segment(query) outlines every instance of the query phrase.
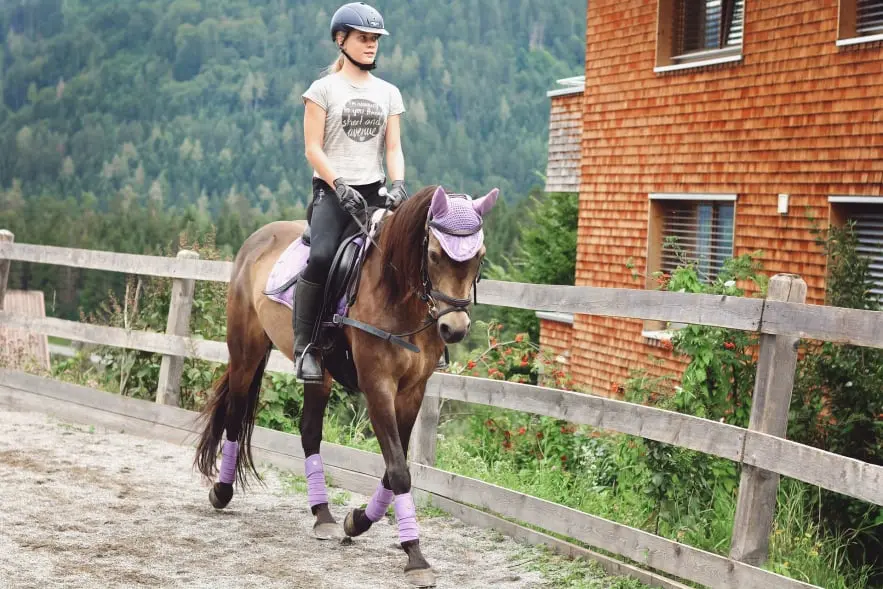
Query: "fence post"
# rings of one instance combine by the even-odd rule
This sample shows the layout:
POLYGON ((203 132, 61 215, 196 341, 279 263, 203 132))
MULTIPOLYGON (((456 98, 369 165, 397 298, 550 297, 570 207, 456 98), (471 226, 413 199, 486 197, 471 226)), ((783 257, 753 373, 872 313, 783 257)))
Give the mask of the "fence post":
MULTIPOLYGON (((192 309, 195 286, 195 279, 174 279, 171 294, 166 333, 173 335, 186 336, 190 335, 189 323, 192 309)), ((178 406, 180 382, 185 358, 176 356, 164 355, 161 362, 156 399, 156 403, 178 406)), ((188 250, 180 250, 177 255, 177 259, 199 259, 198 253, 188 250)))
MULTIPOLYGON (((8 276, 11 262, 9 259, 4 259, 0 258, 0 310, 4 309, 4 300, 7 287, 8 276)), ((7 242, 12 243, 14 240, 14 236, 9 230, 0 230, 0 243, 7 242)))
MULTIPOLYGON (((798 353, 798 337, 761 334, 755 386, 753 396, 749 430, 784 438, 787 432, 788 419, 798 353)), ((780 475, 748 465, 743 464, 730 553, 730 558, 755 566, 763 565, 768 556, 769 542, 776 505, 780 475)), ((778 274, 772 277, 768 287, 767 301, 805 303, 807 288, 805 281, 796 275, 778 274)))
POLYGON ((441 397, 426 395, 424 399, 412 431, 410 447, 410 457, 411 461, 430 466, 435 466, 436 458, 436 447, 441 397))

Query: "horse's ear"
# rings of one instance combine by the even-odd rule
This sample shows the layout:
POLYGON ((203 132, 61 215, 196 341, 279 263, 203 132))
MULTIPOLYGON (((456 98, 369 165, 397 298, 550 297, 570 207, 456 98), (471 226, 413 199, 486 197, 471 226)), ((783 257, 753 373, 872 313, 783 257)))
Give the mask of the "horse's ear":
POLYGON ((499 195, 499 189, 495 188, 486 195, 472 202, 473 209, 482 217, 490 211, 494 206, 499 195))
POLYGON ((433 195, 430 207, 430 213, 432 217, 436 218, 444 216, 447 212, 449 207, 448 196, 440 184, 436 189, 433 195))

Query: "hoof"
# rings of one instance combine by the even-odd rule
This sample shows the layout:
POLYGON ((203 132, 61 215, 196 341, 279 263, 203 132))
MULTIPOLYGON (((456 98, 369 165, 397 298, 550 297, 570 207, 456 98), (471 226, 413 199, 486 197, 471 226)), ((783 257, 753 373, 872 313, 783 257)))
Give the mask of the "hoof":
POLYGON ((339 536, 339 529, 337 523, 323 523, 315 522, 313 529, 313 533, 314 537, 320 540, 329 540, 334 539, 339 536))
POLYGON ((319 504, 311 509, 316 518, 313 528, 313 534, 315 538, 322 540, 329 540, 340 536, 339 525, 330 511, 327 504, 319 504))
POLYGON ((209 493, 209 499, 212 505, 216 509, 222 509, 226 507, 232 499, 233 493, 233 485, 224 483, 215 483, 209 493))
POLYGON ((353 517, 353 512, 349 512, 345 517, 344 524, 344 531, 346 536, 351 538, 359 535, 355 528, 353 517))
POLYGON ((411 586, 420 587, 432 587, 436 586, 436 576, 432 569, 424 569, 405 571, 405 578, 411 586))
POLYGON ((357 537, 364 533, 370 529, 372 522, 364 516, 364 511, 359 509, 355 509, 347 513, 344 522, 344 532, 349 537, 357 537))

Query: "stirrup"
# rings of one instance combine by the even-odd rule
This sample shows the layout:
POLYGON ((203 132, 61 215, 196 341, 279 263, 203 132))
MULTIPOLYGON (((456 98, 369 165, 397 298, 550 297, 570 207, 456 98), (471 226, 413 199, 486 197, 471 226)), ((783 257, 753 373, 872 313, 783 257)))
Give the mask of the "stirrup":
POLYGON ((313 345, 311 342, 295 360, 295 365, 296 381, 303 383, 309 383, 322 382, 324 379, 324 368, 322 364, 322 359, 321 355, 316 355, 311 349, 313 345), (311 375, 309 379, 304 377, 303 365, 304 361, 308 354, 311 360, 318 367, 317 376, 311 375))

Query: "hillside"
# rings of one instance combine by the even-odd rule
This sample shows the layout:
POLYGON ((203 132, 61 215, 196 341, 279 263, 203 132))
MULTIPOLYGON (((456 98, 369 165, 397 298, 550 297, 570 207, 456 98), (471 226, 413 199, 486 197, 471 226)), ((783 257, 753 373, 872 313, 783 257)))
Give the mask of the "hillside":
MULTIPOLYGON (((165 211, 195 206, 197 215, 214 219, 224 209, 276 215, 306 199, 311 173, 303 157, 301 92, 336 57, 327 30, 336 3, 284 0, 22 0, 0 4, 0 190, 15 186, 25 200, 41 195, 71 198, 105 210, 116 202, 129 206, 149 202, 165 211)), ((393 35, 382 42, 377 74, 401 86, 408 111, 402 127, 409 186, 437 183, 475 192, 497 184, 511 204, 528 193, 545 169, 548 116, 547 91, 557 79, 583 72, 586 0, 466 0, 446 3, 433 0, 376 0, 393 35)))

